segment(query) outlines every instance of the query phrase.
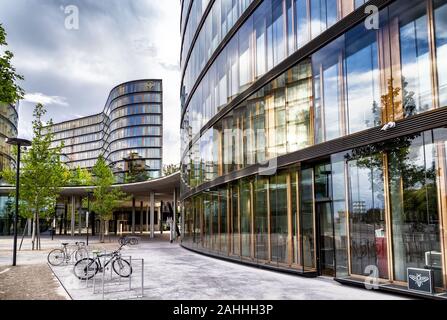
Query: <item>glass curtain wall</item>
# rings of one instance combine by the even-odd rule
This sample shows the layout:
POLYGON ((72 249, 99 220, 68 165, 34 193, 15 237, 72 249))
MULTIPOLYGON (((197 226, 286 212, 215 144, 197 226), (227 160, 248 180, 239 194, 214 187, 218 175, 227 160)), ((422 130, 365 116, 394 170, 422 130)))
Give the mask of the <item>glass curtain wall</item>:
POLYGON ((255 258, 259 260, 266 261, 270 260, 270 249, 269 242, 270 236, 269 205, 269 179, 265 177, 258 177, 254 183, 254 203, 253 212, 254 216, 255 252, 255 258))
POLYGON ((440 232, 440 219, 438 211, 438 206, 436 176, 436 151, 434 143, 433 132, 429 131, 412 137, 405 137, 393 149, 388 152, 390 194, 393 242, 394 266, 394 276, 396 280, 406 281, 406 272, 408 267, 414 267, 418 268, 431 267, 430 263, 437 259, 428 259, 427 254, 441 254, 440 232))

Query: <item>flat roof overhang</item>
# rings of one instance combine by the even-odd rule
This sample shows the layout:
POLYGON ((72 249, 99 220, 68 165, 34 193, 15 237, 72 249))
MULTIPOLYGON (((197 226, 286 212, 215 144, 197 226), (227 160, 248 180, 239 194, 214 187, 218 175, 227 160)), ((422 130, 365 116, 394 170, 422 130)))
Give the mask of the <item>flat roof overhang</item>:
MULTIPOLYGON (((173 196, 174 190, 180 188, 180 171, 165 177, 137 183, 135 183, 114 185, 115 188, 120 188, 123 192, 137 196, 149 196, 151 192, 154 192, 156 196, 173 196)), ((61 196, 87 196, 88 192, 94 190, 94 187, 90 186, 83 186, 81 187, 63 187, 60 193, 61 196)), ((0 186, 0 195, 7 195, 14 191, 15 187, 5 186, 0 186)))

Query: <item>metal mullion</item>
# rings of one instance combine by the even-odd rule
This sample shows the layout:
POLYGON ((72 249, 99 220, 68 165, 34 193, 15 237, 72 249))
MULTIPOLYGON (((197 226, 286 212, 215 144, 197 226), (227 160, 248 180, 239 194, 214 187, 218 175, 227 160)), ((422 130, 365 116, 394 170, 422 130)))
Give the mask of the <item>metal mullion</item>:
POLYGON ((439 101, 439 97, 438 92, 439 92, 438 83, 439 85, 438 79, 437 56, 436 48, 435 29, 434 23, 435 23, 434 15, 434 11, 433 0, 427 0, 427 13, 428 17, 427 21, 428 25, 428 30, 430 57, 431 79, 432 91, 433 109, 436 109, 440 107, 439 101))
POLYGON ((288 258, 289 262, 288 263, 290 267, 293 263, 293 227, 292 200, 291 180, 291 176, 290 172, 288 172, 286 177, 287 191, 287 211, 288 231, 288 235, 287 239, 288 243, 288 258))
POLYGON ((447 188, 446 183, 447 179, 446 156, 445 142, 440 141, 435 143, 436 153, 437 178, 438 206, 440 222, 440 229, 442 261, 442 269, 444 289, 447 287, 447 271, 446 273, 447 262, 447 201, 446 197, 447 193, 447 188))
POLYGON ((389 169, 388 154, 384 152, 382 156, 383 158, 383 165, 384 187, 385 209, 385 217, 387 244, 388 269, 388 274, 389 280, 394 282, 394 273, 393 250, 393 240, 392 227, 391 204, 391 200, 389 174, 389 169))

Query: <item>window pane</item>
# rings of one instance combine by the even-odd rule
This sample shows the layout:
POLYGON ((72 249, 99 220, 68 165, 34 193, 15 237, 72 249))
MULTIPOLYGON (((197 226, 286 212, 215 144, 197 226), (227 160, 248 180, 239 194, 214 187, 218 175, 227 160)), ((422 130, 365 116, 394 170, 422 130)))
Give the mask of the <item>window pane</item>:
POLYGON ((406 272, 408 267, 422 268, 427 267, 425 257, 428 252, 435 254, 440 252, 439 218, 437 201, 436 172, 434 157, 434 146, 432 140, 431 131, 414 137, 408 137, 402 140, 398 146, 389 152, 389 169, 392 218, 395 280, 406 281, 406 272))
POLYGON ((438 82, 439 80, 439 94, 440 106, 443 107, 447 106, 447 1, 443 0, 435 0, 435 6, 436 8, 434 12, 436 42, 437 52, 438 82))
POLYGON ((272 262, 284 263, 288 263, 288 240, 287 193, 286 173, 282 173, 270 179, 270 195, 271 227, 272 262))
POLYGON ((254 191, 254 208, 253 212, 255 216, 254 218, 255 224, 255 258, 262 260, 269 260, 268 251, 268 210, 269 210, 267 198, 268 194, 268 179, 264 178, 258 177, 255 182, 254 191))

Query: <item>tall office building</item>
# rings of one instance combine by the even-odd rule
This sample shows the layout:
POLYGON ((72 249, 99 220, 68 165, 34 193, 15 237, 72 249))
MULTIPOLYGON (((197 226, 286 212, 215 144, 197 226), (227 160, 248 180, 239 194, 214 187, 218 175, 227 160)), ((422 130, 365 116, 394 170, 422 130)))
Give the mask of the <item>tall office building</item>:
POLYGON ((366 276, 375 275, 380 288, 403 290, 429 291, 431 276, 436 293, 444 293, 447 287, 447 218, 447 167, 446 154, 447 132, 447 13, 447 0, 238 0, 183 0, 181 23, 182 42, 181 69, 182 200, 184 209, 184 246, 202 252, 255 265, 313 276, 331 276, 343 283, 363 283, 366 276), (414 268, 426 281, 417 283, 414 268))
POLYGON ((50 128, 54 132, 53 147, 64 143, 63 153, 65 161, 71 169, 82 168, 92 168, 101 154, 106 160, 113 168, 117 176, 122 177, 121 182, 125 182, 124 175, 133 170, 145 173, 139 178, 159 178, 162 173, 163 127, 163 103, 162 80, 140 80, 124 83, 114 88, 110 93, 103 111, 95 115, 55 124, 50 128))
MULTIPOLYGON (((0 103, 0 172, 6 168, 10 167, 15 164, 15 161, 12 154, 12 147, 5 142, 6 138, 17 137, 18 131, 18 107, 8 104, 0 103)), ((12 202, 7 195, 0 195, 0 235, 9 235, 12 231, 12 202)), ((0 186, 6 184, 0 177, 0 186)))
POLYGON ((12 147, 5 142, 7 138, 17 137, 18 129, 18 107, 8 104, 0 103, 0 172, 5 168, 10 167, 14 161, 12 157, 12 147))

